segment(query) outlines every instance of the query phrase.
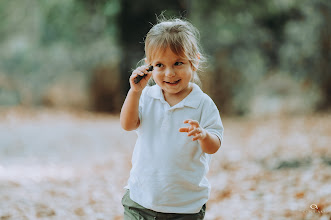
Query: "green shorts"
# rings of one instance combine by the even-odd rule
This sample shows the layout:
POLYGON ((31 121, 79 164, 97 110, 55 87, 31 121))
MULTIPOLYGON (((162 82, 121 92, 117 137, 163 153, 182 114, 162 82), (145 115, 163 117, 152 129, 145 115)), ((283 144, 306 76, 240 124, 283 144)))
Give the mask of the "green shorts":
POLYGON ((156 219, 165 220, 169 219, 184 220, 203 220, 205 215, 206 205, 205 206, 204 204, 199 213, 193 214, 184 214, 168 213, 164 213, 158 212, 148 209, 147 209, 135 202, 130 199, 130 193, 128 189, 122 199, 122 204, 124 208, 124 220, 158 220, 156 219))

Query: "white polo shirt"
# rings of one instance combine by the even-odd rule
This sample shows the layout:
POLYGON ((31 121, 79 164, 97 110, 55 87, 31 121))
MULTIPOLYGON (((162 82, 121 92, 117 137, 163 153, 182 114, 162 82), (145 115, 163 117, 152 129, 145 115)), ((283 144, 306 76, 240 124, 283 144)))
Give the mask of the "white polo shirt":
POLYGON ((138 136, 132 158, 132 167, 126 188, 130 190, 130 198, 137 203, 144 207, 158 212, 169 213, 198 213, 203 205, 207 202, 210 192, 210 185, 206 177, 209 167, 209 163, 211 159, 211 155, 203 152, 198 141, 192 141, 192 136, 188 137, 186 132, 179 132, 179 128, 189 126, 183 123, 186 119, 197 120, 204 129, 215 135, 222 141, 223 137, 223 127, 219 112, 216 106, 210 97, 204 93, 196 84, 192 84, 193 88, 190 94, 179 103, 171 107, 165 100, 161 88, 157 85, 145 88, 142 93, 139 104, 139 109, 140 125, 137 131, 138 136))

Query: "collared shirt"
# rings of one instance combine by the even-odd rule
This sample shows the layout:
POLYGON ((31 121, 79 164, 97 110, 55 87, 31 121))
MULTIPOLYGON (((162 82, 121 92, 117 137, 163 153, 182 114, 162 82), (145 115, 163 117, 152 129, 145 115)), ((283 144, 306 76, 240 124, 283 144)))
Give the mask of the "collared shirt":
POLYGON ((216 106, 210 97, 204 93, 196 84, 192 84, 193 88, 190 94, 177 104, 171 107, 165 100, 161 88, 157 85, 145 88, 142 93, 139 103, 139 111, 140 125, 137 131, 138 136, 132 158, 132 167, 128 184, 126 188, 130 188, 130 198, 137 203, 147 208, 158 212, 171 213, 197 213, 208 200, 210 192, 210 185, 206 177, 211 159, 211 155, 203 152, 198 141, 192 141, 192 136, 188 137, 186 132, 179 132, 179 128, 189 126, 184 124, 184 120, 190 119, 198 121, 201 127, 214 134, 222 141, 223 137, 223 127, 219 112, 216 106))

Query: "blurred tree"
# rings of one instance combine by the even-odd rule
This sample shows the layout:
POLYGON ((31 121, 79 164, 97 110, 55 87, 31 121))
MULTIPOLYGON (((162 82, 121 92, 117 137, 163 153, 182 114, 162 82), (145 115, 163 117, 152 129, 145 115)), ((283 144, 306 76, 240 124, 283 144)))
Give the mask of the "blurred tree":
POLYGON ((331 18, 331 2, 321 2, 318 6, 319 11, 320 11, 323 18, 322 24, 320 28, 320 62, 318 63, 319 77, 319 84, 321 85, 321 89, 323 93, 324 97, 323 104, 322 102, 320 108, 325 110, 331 107, 331 22, 330 24, 331 18))
POLYGON ((257 15, 256 24, 265 29, 269 32, 271 37, 271 41, 267 42, 261 47, 264 51, 264 52, 270 60, 270 68, 276 68, 280 65, 279 54, 279 49, 284 42, 285 38, 284 29, 287 23, 294 20, 302 20, 303 16, 301 12, 296 8, 289 8, 284 10, 278 11, 271 13, 262 13, 259 15, 257 15))
MULTIPOLYGON (((60 105, 56 100, 60 100, 70 97, 74 99, 82 96, 89 97, 89 83, 93 77, 94 69, 99 69, 99 66, 111 66, 114 70, 119 60, 119 51, 116 43, 116 16, 120 10, 119 0, 96 1, 58 0, 41 1, 37 0, 25 1, 14 0, 10 1, 0 1, 0 49, 0 78, 7 79, 12 82, 10 88, 0 95, 0 104, 9 103, 13 105, 23 104, 36 105, 51 103, 55 106, 60 105), (67 88, 64 82, 75 82, 75 86, 62 92, 62 94, 68 93, 67 97, 54 97, 63 95, 52 92, 52 88, 67 88), (8 102, 8 97, 19 97, 12 100, 8 102)), ((62 103, 71 104, 70 100, 62 103)))
MULTIPOLYGON (((68 99, 60 102, 70 104, 74 99, 85 100, 81 97, 91 97, 92 109, 103 111, 119 111, 123 99, 129 88, 128 79, 132 70, 144 55, 144 37, 152 25, 156 23, 156 17, 164 10, 166 16, 187 17, 199 29, 201 36, 201 43, 209 59, 208 65, 201 81, 207 86, 203 88, 215 101, 223 113, 245 114, 249 111, 256 95, 263 93, 270 94, 267 99, 291 90, 278 83, 281 88, 275 89, 266 87, 263 91, 257 90, 258 85, 264 84, 275 75, 282 75, 288 80, 287 87, 301 88, 306 92, 317 90, 316 94, 324 99, 320 104, 320 109, 327 109, 331 107, 331 57, 330 53, 331 49, 331 1, 319 0, 292 0, 288 1, 270 0, 258 0, 251 2, 240 0, 171 0, 167 1, 147 0, 136 1, 122 0, 32 0, 28 1, 12 0, 0 2, 0 105, 41 104, 46 101, 57 107, 57 100, 68 99), (70 83, 76 84, 72 88, 62 91, 70 83)), ((311 97, 303 94, 305 104, 317 106, 316 102, 310 102, 311 97)))
MULTIPOLYGON (((217 105, 221 106, 222 112, 241 114, 248 113, 252 100, 256 94, 256 85, 261 84, 268 76, 282 72, 296 79, 298 83, 308 77, 314 79, 315 84, 319 79, 323 84, 317 83, 323 88, 324 94, 330 94, 329 87, 326 82, 330 71, 329 51, 330 27, 327 23, 330 15, 329 3, 322 0, 311 1, 307 0, 297 1, 258 0, 253 2, 240 1, 222 1, 210 0, 200 1, 194 0, 191 12, 191 17, 201 33, 201 41, 203 46, 211 56, 208 74, 210 93, 217 105), (317 10, 319 4, 322 11, 317 10)), ((307 105, 309 101, 307 96, 307 105)))

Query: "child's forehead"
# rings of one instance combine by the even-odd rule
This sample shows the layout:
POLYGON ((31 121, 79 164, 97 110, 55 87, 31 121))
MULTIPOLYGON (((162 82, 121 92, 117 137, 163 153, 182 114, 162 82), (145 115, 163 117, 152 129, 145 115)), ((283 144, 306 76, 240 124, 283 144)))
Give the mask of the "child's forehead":
POLYGON ((174 51, 169 47, 164 48, 160 47, 159 48, 155 48, 151 57, 151 60, 152 62, 157 60, 168 59, 176 59, 174 60, 181 59, 187 59, 187 57, 183 53, 181 54, 175 51, 174 51))

